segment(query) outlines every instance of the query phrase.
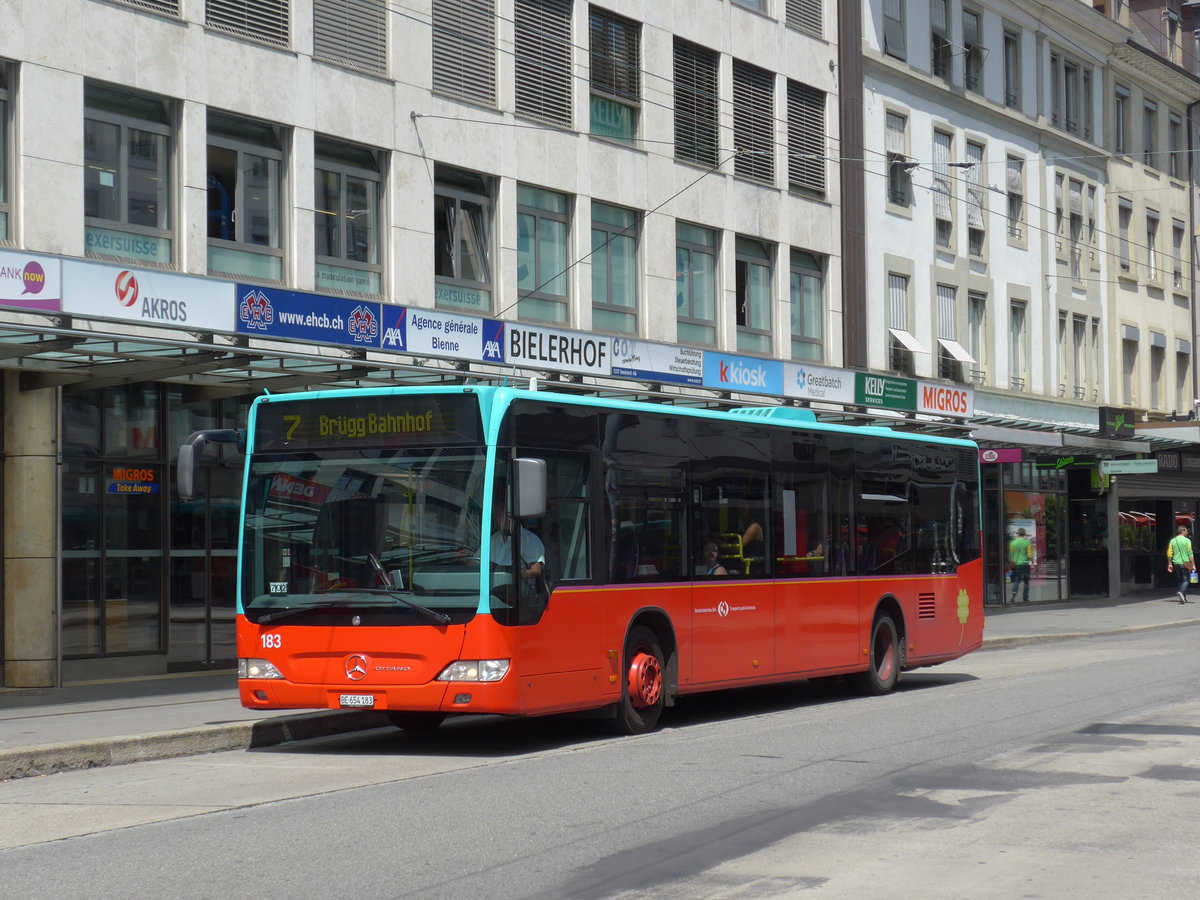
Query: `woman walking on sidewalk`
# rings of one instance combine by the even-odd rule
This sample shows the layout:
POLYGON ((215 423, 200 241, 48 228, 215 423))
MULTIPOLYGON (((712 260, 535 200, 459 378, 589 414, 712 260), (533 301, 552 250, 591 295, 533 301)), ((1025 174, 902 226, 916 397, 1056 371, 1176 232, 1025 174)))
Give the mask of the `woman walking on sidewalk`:
POLYGON ((1177 535, 1169 543, 1167 551, 1168 559, 1168 572, 1174 572, 1177 580, 1177 592, 1180 603, 1187 603, 1187 592, 1192 575, 1196 567, 1192 543, 1188 535, 1188 527, 1180 526, 1177 531, 1177 535))

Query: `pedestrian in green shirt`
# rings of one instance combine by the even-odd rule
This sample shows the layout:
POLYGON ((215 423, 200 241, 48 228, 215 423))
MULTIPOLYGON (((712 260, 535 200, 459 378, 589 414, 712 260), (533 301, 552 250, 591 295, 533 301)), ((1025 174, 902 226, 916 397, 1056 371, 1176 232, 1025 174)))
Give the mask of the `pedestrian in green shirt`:
POLYGON ((1017 529, 1016 534, 1009 546, 1009 561, 1011 565, 1012 602, 1016 601, 1019 586, 1024 583, 1023 602, 1029 602, 1029 593, 1031 570, 1036 564, 1035 551, 1023 527, 1017 529))
POLYGON ((1177 583, 1177 593, 1180 603, 1187 603, 1187 591, 1190 584, 1191 574, 1196 568, 1193 546, 1186 526, 1179 526, 1177 534, 1170 542, 1167 549, 1168 561, 1168 572, 1172 572, 1176 575, 1177 583))

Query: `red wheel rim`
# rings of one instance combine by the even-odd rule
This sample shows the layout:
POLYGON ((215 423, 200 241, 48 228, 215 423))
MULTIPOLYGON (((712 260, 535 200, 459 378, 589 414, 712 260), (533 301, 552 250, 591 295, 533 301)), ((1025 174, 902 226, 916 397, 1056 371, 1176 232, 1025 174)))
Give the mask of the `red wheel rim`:
POLYGON ((643 650, 639 650, 634 655, 630 663, 628 675, 628 691, 633 706, 640 709, 650 707, 656 704, 662 695, 662 670, 658 660, 654 655, 643 650))

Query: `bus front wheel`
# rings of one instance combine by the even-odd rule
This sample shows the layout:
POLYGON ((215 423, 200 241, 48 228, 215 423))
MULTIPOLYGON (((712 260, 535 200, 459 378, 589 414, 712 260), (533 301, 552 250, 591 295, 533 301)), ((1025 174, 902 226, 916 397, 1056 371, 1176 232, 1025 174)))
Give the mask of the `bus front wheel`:
POLYGON ((889 614, 880 612, 875 618, 871 632, 869 654, 869 666, 867 671, 858 674, 855 679, 856 685, 863 693, 874 695, 888 694, 896 686, 901 668, 901 651, 899 643, 897 627, 889 614))
POLYGON ((623 689, 623 697, 618 706, 617 721, 618 730, 626 734, 639 734, 651 731, 657 726, 664 704, 664 657, 657 638, 653 631, 644 626, 637 626, 630 631, 626 641, 623 655, 625 678, 623 689))

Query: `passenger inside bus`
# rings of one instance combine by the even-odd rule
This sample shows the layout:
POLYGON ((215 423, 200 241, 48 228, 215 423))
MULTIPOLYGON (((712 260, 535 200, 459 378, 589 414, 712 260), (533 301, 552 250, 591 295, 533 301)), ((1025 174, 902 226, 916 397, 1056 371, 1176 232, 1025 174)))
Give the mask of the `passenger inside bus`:
POLYGON ((703 574, 711 576, 724 576, 729 574, 728 569, 722 564, 719 556, 720 552, 719 544, 716 539, 710 538, 704 542, 702 553, 702 563, 699 567, 703 574))

